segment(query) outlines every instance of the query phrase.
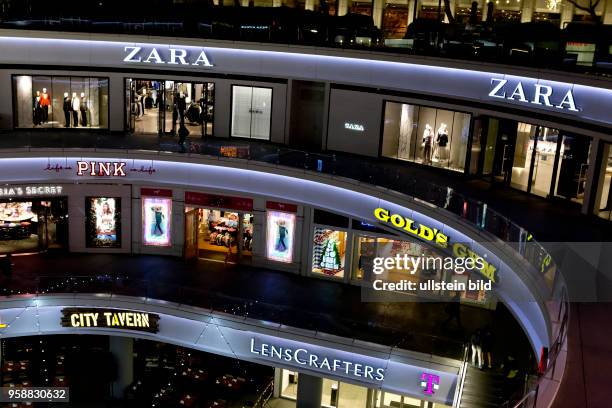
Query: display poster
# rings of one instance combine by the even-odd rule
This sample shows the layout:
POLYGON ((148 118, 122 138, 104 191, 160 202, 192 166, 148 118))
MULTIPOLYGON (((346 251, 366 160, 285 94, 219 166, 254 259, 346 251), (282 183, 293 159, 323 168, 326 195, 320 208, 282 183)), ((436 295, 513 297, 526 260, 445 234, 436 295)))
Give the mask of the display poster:
POLYGON ((121 247, 121 198, 95 197, 86 197, 86 246, 97 248, 117 248, 121 247))
POLYGON ((292 213, 273 211, 267 211, 267 258, 271 260, 288 263, 292 263, 296 215, 292 213))
POLYGON ((171 246, 171 218, 172 198, 152 197, 143 197, 142 202, 142 213, 143 241, 144 245, 151 246, 171 246))

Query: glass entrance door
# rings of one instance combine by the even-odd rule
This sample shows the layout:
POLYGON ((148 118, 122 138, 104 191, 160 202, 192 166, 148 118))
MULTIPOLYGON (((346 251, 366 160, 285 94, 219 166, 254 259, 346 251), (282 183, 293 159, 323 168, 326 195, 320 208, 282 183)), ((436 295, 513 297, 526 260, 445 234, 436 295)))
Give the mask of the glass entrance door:
POLYGON ((508 185, 510 178, 512 166, 512 159, 514 154, 517 137, 517 131, 516 122, 493 118, 488 118, 488 123, 486 127, 486 135, 482 140, 483 161, 482 166, 482 175, 490 177, 492 181, 508 185))

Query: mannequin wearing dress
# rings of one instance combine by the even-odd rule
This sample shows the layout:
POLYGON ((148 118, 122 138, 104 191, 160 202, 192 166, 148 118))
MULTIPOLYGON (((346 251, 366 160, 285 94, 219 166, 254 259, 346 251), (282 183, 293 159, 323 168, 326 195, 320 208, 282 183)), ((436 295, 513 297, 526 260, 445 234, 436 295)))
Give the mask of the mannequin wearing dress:
POLYGON ((42 91, 40 102, 42 109, 42 121, 43 123, 48 122, 48 115, 50 103, 50 97, 48 93, 46 88, 43 88, 42 91))
POLYGON ((437 158, 441 161, 448 160, 448 140, 449 142, 447 126, 444 122, 439 127, 436 138, 437 158))
POLYGON ((36 91, 36 93, 33 99, 33 122, 34 126, 40 125, 42 124, 43 116, 43 109, 41 103, 41 95, 40 91, 36 91))
POLYGON ((431 164, 432 153, 433 141, 433 131, 430 125, 426 123, 425 129, 423 135, 422 143, 423 149, 423 164, 431 164))

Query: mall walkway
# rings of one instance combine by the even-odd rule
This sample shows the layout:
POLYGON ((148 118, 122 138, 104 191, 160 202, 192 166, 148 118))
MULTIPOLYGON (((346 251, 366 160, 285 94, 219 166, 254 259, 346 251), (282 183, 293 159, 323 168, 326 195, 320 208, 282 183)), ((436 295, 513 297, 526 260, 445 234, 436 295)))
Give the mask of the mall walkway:
POLYGON ((522 360, 529 361, 531 354, 529 344, 519 325, 501 303, 495 311, 461 305, 463 331, 455 323, 444 325, 447 316, 444 303, 418 302, 416 297, 407 296, 407 302, 383 303, 362 303, 360 287, 337 282, 264 269, 199 260, 187 261, 173 257, 83 254, 42 254, 14 257, 14 276, 10 281, 3 277, 0 281, 0 293, 9 290, 57 292, 108 292, 149 297, 205 307, 240 315, 282 323, 292 326, 413 350, 456 358, 462 358, 462 345, 477 328, 491 327, 498 342, 495 352, 498 361, 502 361, 509 353, 522 360))
MULTIPOLYGON (((464 175, 394 160, 369 158, 350 154, 293 150, 290 146, 283 146, 262 142, 233 139, 222 139, 189 137, 190 152, 218 156, 220 146, 241 146, 251 159, 297 167, 314 167, 317 160, 321 160, 322 172, 332 171, 338 174, 377 184, 390 180, 399 185, 405 180, 407 184, 415 182, 431 183, 445 187, 449 187, 469 198, 485 202, 488 206, 532 232, 539 242, 610 241, 612 237, 610 222, 580 214, 580 206, 573 202, 560 199, 548 200, 507 187, 497 186, 485 180, 469 178, 464 175)), ((176 136, 137 135, 104 131, 86 131, 58 129, 0 131, 0 149, 33 148, 68 148, 135 149, 176 152, 180 151, 176 136)))

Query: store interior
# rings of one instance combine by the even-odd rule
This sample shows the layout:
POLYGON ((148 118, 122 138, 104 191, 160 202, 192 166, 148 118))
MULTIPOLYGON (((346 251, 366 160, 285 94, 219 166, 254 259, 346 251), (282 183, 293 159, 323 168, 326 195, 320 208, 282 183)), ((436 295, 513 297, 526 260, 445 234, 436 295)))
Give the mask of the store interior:
POLYGON ((197 258, 228 263, 248 262, 252 255, 253 229, 253 215, 249 213, 225 210, 202 208, 186 207, 185 213, 195 212, 197 216, 196 240, 197 244, 197 258))
POLYGON ((313 249, 312 272, 318 274, 336 278, 344 278, 345 266, 346 244, 347 232, 340 230, 334 230, 319 226, 315 226, 313 241, 313 249))
POLYGON ((0 253, 23 253, 36 252, 51 249, 58 249, 65 248, 67 244, 67 209, 66 200, 60 199, 47 200, 17 201, 0 202, 0 253))
POLYGON ((214 83, 201 83, 160 80, 126 79, 127 98, 126 105, 128 122, 127 127, 131 132, 139 134, 166 135, 176 135, 182 123, 186 127, 192 137, 213 136, 214 98, 214 83))

